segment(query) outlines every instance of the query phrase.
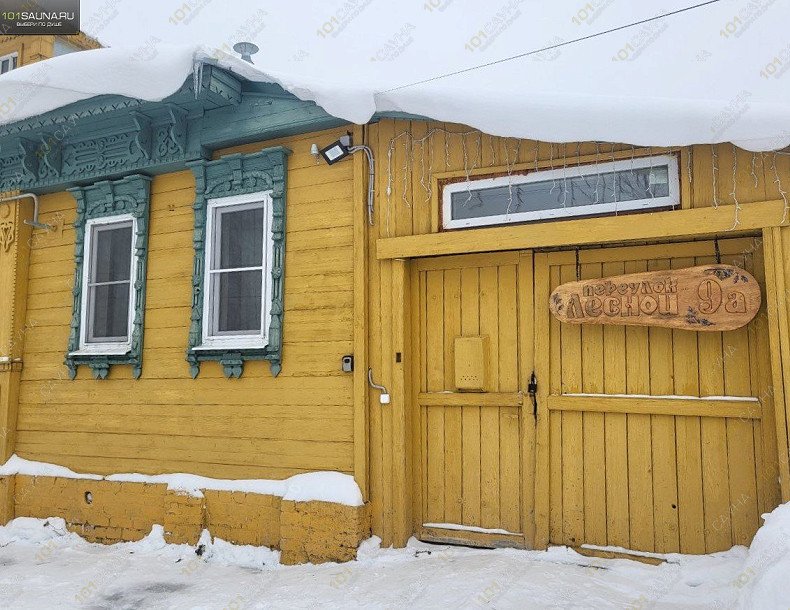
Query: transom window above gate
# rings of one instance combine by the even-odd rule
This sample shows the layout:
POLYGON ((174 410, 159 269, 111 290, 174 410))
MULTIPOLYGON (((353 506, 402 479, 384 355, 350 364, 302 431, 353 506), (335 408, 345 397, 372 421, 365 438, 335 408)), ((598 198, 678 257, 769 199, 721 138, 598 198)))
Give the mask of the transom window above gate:
POLYGON ((448 229, 536 221, 579 216, 606 215, 638 210, 673 207, 680 204, 678 168, 676 156, 661 155, 531 172, 527 174, 495 177, 447 184, 443 190, 443 226, 448 229))

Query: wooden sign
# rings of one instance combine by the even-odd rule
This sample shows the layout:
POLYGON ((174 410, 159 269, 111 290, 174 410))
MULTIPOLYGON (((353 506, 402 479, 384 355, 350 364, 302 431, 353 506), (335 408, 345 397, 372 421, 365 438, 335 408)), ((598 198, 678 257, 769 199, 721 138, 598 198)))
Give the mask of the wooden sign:
POLYGON ((682 269, 635 273, 606 278, 577 281, 558 286, 551 294, 549 306, 554 316, 562 322, 577 324, 595 324, 657 326, 700 331, 724 331, 740 328, 752 320, 760 308, 761 294, 757 281, 747 272, 732 265, 712 264, 682 269))

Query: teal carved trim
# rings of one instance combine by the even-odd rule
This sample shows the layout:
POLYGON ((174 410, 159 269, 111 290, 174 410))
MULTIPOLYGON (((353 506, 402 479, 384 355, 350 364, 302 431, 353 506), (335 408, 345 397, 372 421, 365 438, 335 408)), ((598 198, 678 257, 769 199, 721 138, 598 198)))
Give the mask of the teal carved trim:
POLYGON ((252 154, 232 154, 213 161, 198 160, 187 164, 194 174, 196 186, 194 208, 194 250, 192 310, 188 341, 187 359, 192 377, 197 377, 202 361, 219 361, 227 378, 241 378, 245 360, 269 360, 272 375, 277 376, 281 371, 284 283, 286 186, 288 149, 281 147, 271 147, 252 154), (271 309, 267 347, 259 349, 227 350, 197 350, 202 341, 207 209, 208 199, 260 192, 271 191, 273 210, 273 220, 271 238, 273 247, 271 309))
POLYGON ((277 85, 246 82, 240 76, 213 65, 202 65, 196 85, 194 76, 189 76, 178 91, 161 101, 151 102, 114 95, 103 95, 76 102, 44 114, 0 127, 0 192, 19 190, 41 193, 52 192, 100 180, 114 179, 133 173, 158 174, 182 170, 188 161, 211 158, 210 151, 221 147, 265 140, 330 128, 347 123, 328 114, 313 102, 300 100, 277 85))
POLYGON ((138 379, 142 372, 143 338, 146 290, 146 275, 147 267, 151 178, 143 175, 132 175, 120 180, 98 182, 90 186, 68 189, 77 201, 77 213, 74 225, 76 233, 75 250, 75 272, 73 294, 73 310, 68 343, 68 350, 65 362, 72 380, 76 377, 78 365, 86 365, 91 369, 95 379, 106 379, 111 365, 132 365, 134 379, 138 379), (80 348, 82 310, 82 293, 84 266, 84 251, 86 224, 88 220, 130 214, 136 219, 135 252, 136 277, 133 289, 135 293, 135 307, 132 328, 131 350, 126 354, 121 355, 89 354, 75 354, 80 348))

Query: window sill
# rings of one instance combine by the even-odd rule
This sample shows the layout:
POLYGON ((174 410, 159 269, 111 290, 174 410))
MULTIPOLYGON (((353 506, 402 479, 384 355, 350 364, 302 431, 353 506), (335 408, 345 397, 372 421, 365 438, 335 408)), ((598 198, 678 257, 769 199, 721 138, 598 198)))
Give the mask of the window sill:
POLYGON ((253 343, 242 343, 229 343, 203 344, 192 348, 192 351, 199 351, 203 352, 210 351, 226 351, 230 352, 250 350, 262 350, 266 349, 267 345, 266 343, 257 342, 253 343))
POLYGON ((142 370, 141 358, 135 356, 132 349, 127 346, 123 346, 115 349, 103 349, 89 350, 81 349, 67 353, 65 363, 69 370, 69 378, 73 380, 77 375, 78 366, 86 366, 91 369, 94 379, 106 379, 109 373, 110 367, 116 365, 132 365, 132 376, 135 380, 140 378, 142 370))
POLYGON ((131 346, 124 346, 120 348, 105 348, 93 350, 89 349, 82 349, 68 353, 68 356, 112 356, 124 356, 131 353, 131 346))

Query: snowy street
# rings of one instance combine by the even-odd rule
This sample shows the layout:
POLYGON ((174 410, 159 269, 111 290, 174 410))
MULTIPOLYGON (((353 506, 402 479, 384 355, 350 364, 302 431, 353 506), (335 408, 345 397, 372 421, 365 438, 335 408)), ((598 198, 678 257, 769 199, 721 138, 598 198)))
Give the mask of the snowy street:
POLYGON ((389 608, 404 607, 437 608, 611 607, 616 608, 730 608, 738 605, 738 598, 750 584, 754 570, 746 567, 747 551, 742 548, 711 556, 670 556, 668 562, 656 567, 627 560, 592 559, 560 547, 542 553, 508 550, 479 550, 424 544, 413 540, 406 550, 379 550, 375 538, 362 546, 359 562, 287 567, 277 566, 277 553, 264 548, 235 547, 221 541, 207 543, 200 558, 190 546, 165 545, 158 527, 144 541, 106 546, 88 543, 74 534, 66 533, 61 519, 40 520, 20 518, 0 530, 0 607, 21 609, 58 608, 126 609, 147 608, 216 608, 220 609, 346 607, 389 608))

